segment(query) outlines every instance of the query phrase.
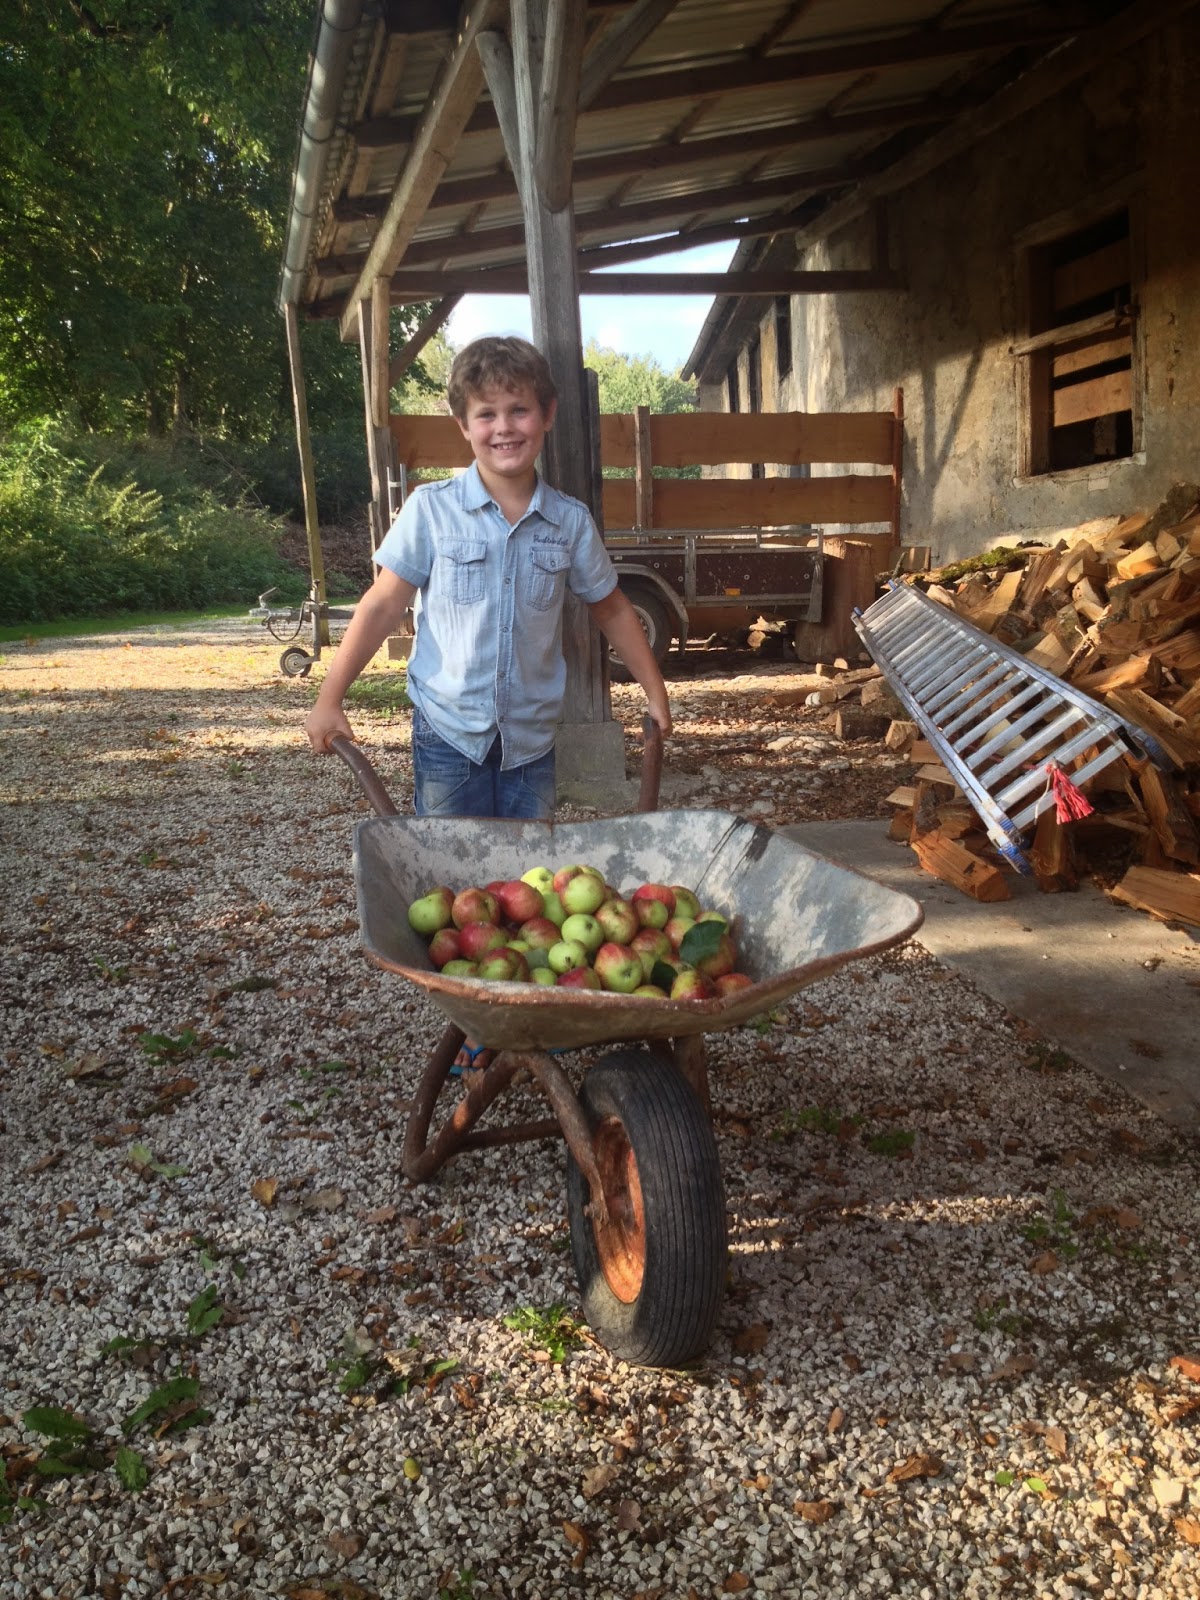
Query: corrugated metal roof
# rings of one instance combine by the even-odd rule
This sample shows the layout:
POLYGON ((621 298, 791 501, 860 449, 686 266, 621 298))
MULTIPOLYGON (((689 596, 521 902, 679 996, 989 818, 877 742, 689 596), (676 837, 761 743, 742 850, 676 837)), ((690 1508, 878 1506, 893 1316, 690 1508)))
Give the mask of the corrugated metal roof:
MULTIPOLYGON (((1140 8, 1125 1, 929 0, 678 0, 580 112, 573 171, 580 248, 637 242, 657 233, 672 235, 662 249, 679 249, 693 237, 779 236, 811 224, 832 204, 971 112, 1053 50, 1140 8)), ((368 251, 456 45, 460 20, 447 0, 382 0, 362 7, 346 44, 352 63, 342 90, 333 155, 322 167, 317 225, 290 223, 284 294, 312 315, 338 315, 356 289, 368 251)), ((456 275, 446 292, 464 293, 475 270, 524 263, 521 210, 493 107, 484 88, 427 204, 423 202, 398 269, 456 275)), ((600 49, 638 7, 615 0, 580 0, 588 5, 588 50, 600 49)))

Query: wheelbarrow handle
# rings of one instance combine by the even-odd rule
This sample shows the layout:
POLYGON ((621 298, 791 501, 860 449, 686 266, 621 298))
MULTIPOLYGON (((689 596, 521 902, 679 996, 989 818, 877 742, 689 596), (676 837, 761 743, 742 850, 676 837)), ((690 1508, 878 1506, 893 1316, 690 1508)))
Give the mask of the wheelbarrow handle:
MULTIPOLYGON (((346 736, 336 735, 329 742, 329 747, 347 765, 375 813, 381 817, 396 815, 398 811, 376 770, 364 752, 346 736)), ((638 807, 639 812, 657 811, 663 759, 663 737, 660 727, 648 715, 643 718, 643 752, 638 807)))
POLYGON ((345 736, 336 735, 329 742, 329 748, 341 758, 351 771, 375 813, 381 817, 395 815, 399 812, 373 765, 363 751, 345 736))
POLYGON ((643 746, 638 812, 652 812, 658 810, 664 749, 664 741, 661 727, 648 715, 644 715, 642 723, 643 746))

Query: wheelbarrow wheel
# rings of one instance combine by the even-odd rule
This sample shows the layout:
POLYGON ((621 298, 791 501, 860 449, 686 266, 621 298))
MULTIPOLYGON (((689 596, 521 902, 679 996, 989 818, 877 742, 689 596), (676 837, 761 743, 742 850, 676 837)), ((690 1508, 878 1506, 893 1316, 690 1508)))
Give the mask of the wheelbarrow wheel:
POLYGON ((587 1322, 603 1344, 623 1360, 646 1366, 675 1367, 701 1354, 710 1342, 724 1295, 727 1252, 725 1208, 718 1152, 711 1124, 696 1094, 669 1059, 628 1048, 609 1054, 586 1074, 579 1098, 591 1131, 608 1214, 602 1223, 591 1217, 589 1183, 573 1157, 568 1156, 567 1193, 573 1257, 587 1322))
POLYGON ((297 646, 292 646, 283 651, 280 658, 280 668, 285 675, 305 677, 309 674, 312 664, 312 659, 305 650, 297 646))

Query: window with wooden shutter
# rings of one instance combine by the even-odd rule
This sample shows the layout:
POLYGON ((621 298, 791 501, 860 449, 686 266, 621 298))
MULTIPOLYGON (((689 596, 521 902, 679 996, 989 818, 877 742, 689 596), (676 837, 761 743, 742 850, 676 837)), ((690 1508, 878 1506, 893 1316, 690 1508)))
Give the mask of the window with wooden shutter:
POLYGON ((1079 468, 1130 457, 1140 448, 1140 404, 1134 319, 1134 254, 1128 205, 1058 237, 1029 246, 1025 253, 1029 332, 1013 349, 1024 365, 1025 415, 1022 471, 1029 476, 1079 468))

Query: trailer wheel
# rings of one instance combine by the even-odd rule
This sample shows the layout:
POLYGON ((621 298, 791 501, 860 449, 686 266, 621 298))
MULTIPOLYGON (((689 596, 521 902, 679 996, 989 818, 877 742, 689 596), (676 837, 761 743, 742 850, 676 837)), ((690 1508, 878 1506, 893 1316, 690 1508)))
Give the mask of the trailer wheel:
MULTIPOLYGON (((642 584, 621 584, 622 590, 630 601, 646 636, 656 661, 661 666, 669 651, 672 636, 670 616, 666 605, 650 586, 642 584)), ((617 653, 610 648, 609 655, 610 675, 615 681, 631 682, 631 674, 617 653)))
POLYGON ((310 672, 313 660, 305 650, 297 646, 291 646, 282 653, 280 659, 280 668, 285 675, 292 676, 306 677, 310 672))
POLYGON ((604 1345, 624 1361, 647 1366, 675 1367, 701 1354, 710 1342, 724 1296, 727 1254, 725 1204, 716 1142, 708 1117, 694 1092, 670 1060, 635 1048, 610 1053, 586 1074, 579 1099, 590 1126, 609 1216, 601 1225, 589 1214, 590 1186, 574 1158, 568 1155, 567 1194, 573 1257, 587 1322, 604 1345))

